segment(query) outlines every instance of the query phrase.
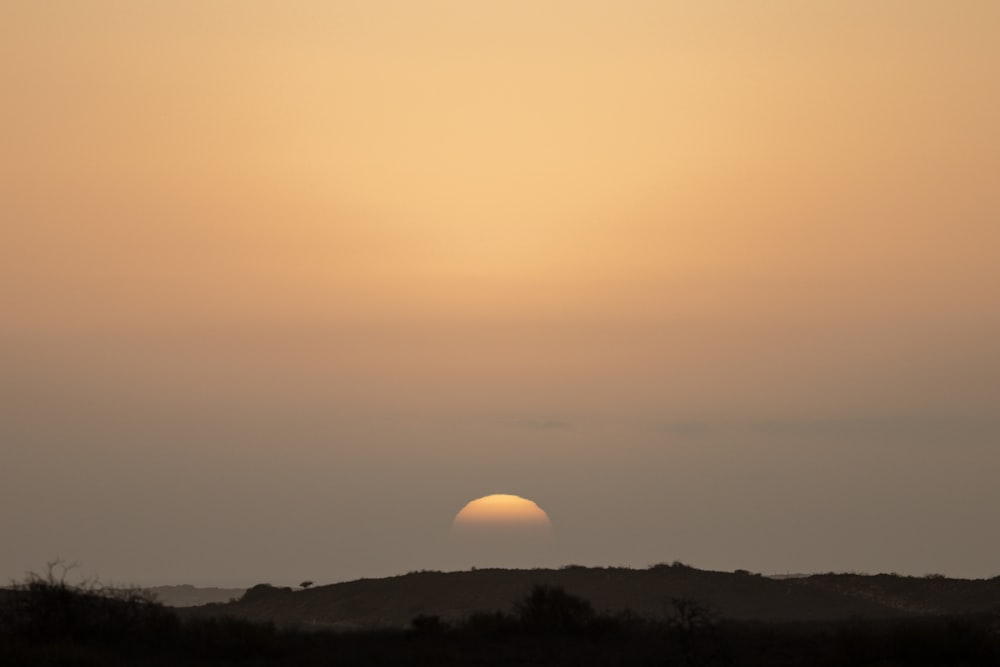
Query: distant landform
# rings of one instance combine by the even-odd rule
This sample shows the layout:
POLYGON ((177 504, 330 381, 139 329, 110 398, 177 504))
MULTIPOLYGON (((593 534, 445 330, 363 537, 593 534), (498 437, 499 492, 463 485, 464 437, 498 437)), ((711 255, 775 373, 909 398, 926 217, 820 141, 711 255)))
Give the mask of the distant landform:
MULTIPOLYGON (((456 572, 420 571, 390 578, 366 579, 298 590, 261 584, 244 591, 239 599, 183 609, 184 615, 203 616, 224 615, 297 627, 352 630, 408 627, 417 616, 435 616, 447 623, 461 621, 474 612, 508 611, 536 585, 559 586, 572 595, 588 600, 598 612, 620 613, 627 610, 650 618, 666 618, 676 599, 689 598, 712 609, 720 618, 774 622, 803 621, 831 621, 855 618, 882 619, 959 614, 1000 610, 1000 577, 977 580, 953 579, 937 575, 914 577, 891 574, 820 574, 782 578, 768 577, 744 571, 731 572, 705 571, 678 563, 641 569, 570 566, 559 569, 484 569, 456 572)), ((220 596, 230 600, 232 592, 220 596)))
POLYGON ((241 598, 247 590, 243 588, 231 588, 197 587, 190 585, 173 585, 144 588, 144 591, 154 596, 155 600, 166 606, 173 607, 190 607, 216 603, 222 603, 241 598))

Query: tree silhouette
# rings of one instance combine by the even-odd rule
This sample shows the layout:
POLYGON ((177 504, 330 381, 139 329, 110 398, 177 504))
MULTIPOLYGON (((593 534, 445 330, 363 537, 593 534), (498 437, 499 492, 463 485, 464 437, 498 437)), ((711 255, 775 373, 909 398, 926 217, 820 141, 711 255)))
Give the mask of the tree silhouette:
POLYGON ((540 632, 571 633, 583 631, 594 618, 595 614, 589 601, 567 593, 561 586, 536 585, 526 597, 515 605, 516 616, 525 629, 540 632))

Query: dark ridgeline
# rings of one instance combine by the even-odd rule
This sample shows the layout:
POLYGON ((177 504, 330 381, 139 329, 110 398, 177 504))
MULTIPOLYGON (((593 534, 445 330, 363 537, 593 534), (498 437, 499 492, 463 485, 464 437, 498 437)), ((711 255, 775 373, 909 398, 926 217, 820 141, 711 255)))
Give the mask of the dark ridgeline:
POLYGON ((570 567, 557 570, 484 570, 450 573, 422 572, 391 578, 298 589, 261 584, 248 590, 240 601, 183 609, 164 608, 142 591, 71 585, 59 578, 34 576, 0 593, 0 665, 582 665, 816 665, 1000 665, 1000 578, 970 581, 933 577, 824 575, 778 581, 746 572, 706 572, 676 563, 644 569, 570 567))
POLYGON ((402 628, 417 614, 437 616, 448 622, 457 621, 478 610, 508 610, 535 584, 558 586, 589 601, 598 611, 613 613, 628 611, 651 618, 661 617, 670 599, 688 597, 713 607, 726 619, 769 622, 841 620, 856 617, 872 619, 989 611, 1000 605, 1000 578, 977 580, 885 575, 826 574, 780 579, 762 576, 745 571, 729 572, 704 571, 680 563, 656 565, 646 569, 569 567, 557 569, 481 569, 457 572, 421 571, 391 578, 365 579, 296 591, 263 585, 253 588, 237 603, 189 610, 197 614, 225 614, 278 624, 343 629, 402 628))
POLYGON ((240 598, 245 593, 245 589, 236 588, 197 587, 189 585, 175 585, 171 586, 160 586, 143 589, 158 601, 167 606, 174 607, 183 607, 198 606, 212 603, 225 602, 240 598))

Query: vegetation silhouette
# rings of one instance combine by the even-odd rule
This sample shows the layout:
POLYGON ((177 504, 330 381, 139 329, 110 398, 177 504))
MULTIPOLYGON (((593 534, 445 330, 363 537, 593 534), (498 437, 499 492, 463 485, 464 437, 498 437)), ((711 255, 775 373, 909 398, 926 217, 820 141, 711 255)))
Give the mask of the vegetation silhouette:
POLYGON ((484 569, 456 572, 418 571, 396 577, 368 579, 312 587, 306 592, 268 585, 249 590, 238 603, 208 608, 192 608, 190 614, 226 614, 257 621, 270 621, 282 626, 291 625, 346 630, 407 627, 415 615, 439 616, 443 622, 453 625, 475 612, 509 611, 535 585, 556 586, 588 601, 596 611, 614 614, 629 611, 639 616, 659 618, 672 611, 672 599, 691 598, 726 620, 785 622, 845 620, 855 616, 867 618, 894 618, 918 615, 942 615, 990 611, 1000 603, 1000 579, 984 580, 932 579, 891 575, 819 575, 790 579, 775 579, 747 572, 712 572, 673 562, 644 569, 576 566, 534 570, 484 569))
MULTIPOLYGON (((782 623, 727 619, 703 602, 687 596, 665 601, 658 618, 625 611, 597 610, 591 601, 550 583, 539 583, 528 588, 505 610, 481 610, 450 622, 436 615, 416 614, 406 628, 337 631, 246 620, 226 614, 227 604, 208 605, 199 612, 167 608, 136 589, 103 586, 96 582, 67 583, 65 574, 51 568, 45 575, 34 575, 0 592, 0 664, 30 667, 45 665, 111 666, 145 664, 169 667, 176 665, 367 665, 611 665, 636 664, 771 667, 855 665, 875 667, 896 665, 993 666, 1000 663, 1000 612, 782 623)), ((295 592, 271 585, 259 585, 246 592, 251 601, 316 598, 316 590, 295 592)))
POLYGON ((587 600, 568 594, 562 587, 546 585, 536 585, 526 597, 515 604, 515 613, 520 623, 527 631, 552 634, 557 633, 576 634, 587 631, 596 616, 591 604, 587 600))

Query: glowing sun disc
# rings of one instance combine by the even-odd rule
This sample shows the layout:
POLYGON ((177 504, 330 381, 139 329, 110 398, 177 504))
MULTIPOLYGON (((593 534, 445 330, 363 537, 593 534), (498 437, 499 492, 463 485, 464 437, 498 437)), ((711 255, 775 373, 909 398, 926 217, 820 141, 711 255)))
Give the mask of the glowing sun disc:
POLYGON ((492 494, 469 502, 458 512, 453 521, 453 532, 462 535, 539 535, 548 535, 551 531, 551 522, 547 514, 534 502, 516 495, 504 494, 492 494))

